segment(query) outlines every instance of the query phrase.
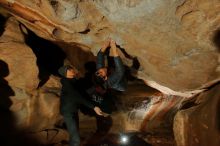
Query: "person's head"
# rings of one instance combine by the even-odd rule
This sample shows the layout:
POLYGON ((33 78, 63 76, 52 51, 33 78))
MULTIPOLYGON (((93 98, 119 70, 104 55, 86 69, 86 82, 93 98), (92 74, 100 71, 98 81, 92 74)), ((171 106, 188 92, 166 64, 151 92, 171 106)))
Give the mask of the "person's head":
POLYGON ((66 78, 73 78, 77 76, 78 71, 74 68, 71 67, 67 69, 66 74, 66 78))
POLYGON ((107 80, 107 68, 105 67, 101 67, 103 68, 99 68, 96 72, 96 76, 103 78, 103 80, 107 80))
POLYGON ((64 77, 68 78, 72 78, 76 77, 78 73, 77 69, 69 65, 67 65, 62 67, 58 70, 58 71, 61 76, 64 77))

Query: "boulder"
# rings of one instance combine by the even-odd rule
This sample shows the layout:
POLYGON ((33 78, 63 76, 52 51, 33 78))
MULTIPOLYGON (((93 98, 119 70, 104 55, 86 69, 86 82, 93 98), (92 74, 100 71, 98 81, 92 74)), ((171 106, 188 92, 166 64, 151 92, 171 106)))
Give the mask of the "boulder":
POLYGON ((182 110, 178 111, 174 119, 174 127, 173 127, 175 138, 177 145, 178 146, 208 146, 206 145, 214 146, 218 146, 220 142, 220 126, 219 128, 220 122, 219 116, 220 112, 219 110, 220 108, 220 85, 218 84, 214 86, 214 87, 207 91, 199 95, 194 102, 188 102, 185 106, 184 105, 182 110))

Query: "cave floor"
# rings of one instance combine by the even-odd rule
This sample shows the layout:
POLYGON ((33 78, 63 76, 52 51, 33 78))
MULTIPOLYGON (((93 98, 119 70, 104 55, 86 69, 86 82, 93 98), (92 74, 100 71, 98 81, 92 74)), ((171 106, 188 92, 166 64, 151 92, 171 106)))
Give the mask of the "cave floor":
POLYGON ((120 138, 119 134, 108 134, 104 136, 96 135, 95 137, 95 135, 87 139, 85 137, 84 140, 82 142, 82 146, 176 146, 175 142, 172 136, 162 135, 150 135, 146 137, 143 139, 139 136, 134 136, 129 139, 131 141, 127 142, 129 143, 123 144, 120 142, 120 138))

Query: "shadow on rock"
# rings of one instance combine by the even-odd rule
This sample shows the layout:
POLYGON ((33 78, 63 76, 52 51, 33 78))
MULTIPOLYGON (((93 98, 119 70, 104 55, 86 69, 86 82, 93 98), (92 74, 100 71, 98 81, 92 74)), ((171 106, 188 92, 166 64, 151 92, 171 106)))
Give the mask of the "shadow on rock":
POLYGON ((5 25, 7 18, 3 17, 5 16, 0 15, 0 37, 2 35, 5 29, 4 30, 5 26, 5 25))
POLYGON ((220 53, 220 29, 216 31, 213 38, 213 42, 217 48, 220 53))
MULTIPOLYGON (((33 51, 37 58, 37 63, 39 70, 39 76, 40 82, 38 86, 39 87, 43 86, 48 80, 51 74, 59 77, 58 70, 64 63, 64 59, 66 58, 66 54, 63 52, 61 48, 56 45, 52 42, 45 39, 41 38, 35 34, 35 33, 30 30, 26 28, 26 31, 28 32, 23 32, 23 33, 25 37, 25 42, 33 51)), ((23 25, 20 25, 22 31, 23 30, 24 31, 23 25)))
POLYGON ((16 126, 16 120, 15 116, 11 110, 10 112, 10 108, 12 104, 12 99, 11 101, 10 97, 15 96, 15 92, 13 90, 9 85, 6 79, 4 78, 8 76, 10 72, 9 71, 8 64, 2 60, 0 60, 0 118, 1 116, 0 125, 0 145, 3 146, 22 146, 20 145, 27 146, 39 146, 40 144, 37 140, 33 138, 28 136, 24 136, 23 132, 17 127, 16 126))

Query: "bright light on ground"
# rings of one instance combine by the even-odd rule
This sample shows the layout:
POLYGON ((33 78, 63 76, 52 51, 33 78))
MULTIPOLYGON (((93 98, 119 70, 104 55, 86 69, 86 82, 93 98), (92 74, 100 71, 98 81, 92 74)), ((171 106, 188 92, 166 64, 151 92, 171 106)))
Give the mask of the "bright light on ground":
POLYGON ((128 137, 124 135, 122 136, 121 137, 121 143, 125 144, 126 143, 128 142, 128 137))

